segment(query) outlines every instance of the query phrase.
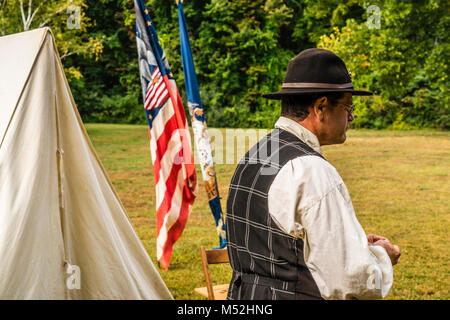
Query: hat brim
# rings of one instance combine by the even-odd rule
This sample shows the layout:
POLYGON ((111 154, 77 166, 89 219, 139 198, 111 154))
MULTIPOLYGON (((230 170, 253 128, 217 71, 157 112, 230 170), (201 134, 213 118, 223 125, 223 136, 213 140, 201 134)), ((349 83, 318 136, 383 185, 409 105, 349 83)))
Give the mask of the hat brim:
POLYGON ((348 89, 336 89, 314 88, 298 88, 294 89, 283 89, 277 92, 269 93, 262 94, 261 96, 268 99, 272 99, 279 100, 283 98, 281 97, 309 94, 327 93, 344 92, 348 92, 353 95, 360 96, 366 96, 373 95, 373 92, 361 90, 355 90, 350 88, 348 89))

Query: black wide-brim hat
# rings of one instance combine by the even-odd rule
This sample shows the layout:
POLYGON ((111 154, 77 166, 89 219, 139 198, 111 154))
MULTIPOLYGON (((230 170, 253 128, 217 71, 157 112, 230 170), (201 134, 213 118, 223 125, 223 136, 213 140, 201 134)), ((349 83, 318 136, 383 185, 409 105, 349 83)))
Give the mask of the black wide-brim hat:
POLYGON ((277 92, 262 94, 263 97, 270 99, 281 99, 282 97, 295 95, 340 92, 349 92, 353 95, 372 95, 372 92, 360 90, 354 90, 350 75, 345 65, 344 61, 331 51, 323 49, 313 48, 300 52, 297 56, 290 60, 281 90, 277 92))

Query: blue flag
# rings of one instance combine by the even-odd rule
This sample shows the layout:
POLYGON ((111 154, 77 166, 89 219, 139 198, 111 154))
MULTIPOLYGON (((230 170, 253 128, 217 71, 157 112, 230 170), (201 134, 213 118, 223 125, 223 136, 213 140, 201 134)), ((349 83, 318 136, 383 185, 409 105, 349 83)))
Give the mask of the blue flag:
POLYGON ((194 139, 200 160, 203 178, 211 210, 214 217, 219 238, 219 248, 226 248, 226 229, 223 217, 220 201, 210 142, 210 138, 207 132, 207 128, 202 104, 200 96, 195 68, 190 46, 186 22, 182 2, 178 0, 178 8, 180 36, 182 63, 183 67, 188 104, 191 117, 191 121, 194 134, 194 139))

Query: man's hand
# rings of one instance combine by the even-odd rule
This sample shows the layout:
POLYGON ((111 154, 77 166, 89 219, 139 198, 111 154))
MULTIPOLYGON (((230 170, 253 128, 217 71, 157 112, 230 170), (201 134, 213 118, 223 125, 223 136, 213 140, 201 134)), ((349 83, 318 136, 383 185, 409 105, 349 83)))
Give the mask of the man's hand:
POLYGON ((398 246, 393 244, 386 239, 381 239, 372 243, 371 245, 377 245, 383 247, 387 252, 391 260, 392 265, 396 265, 401 254, 398 246))
POLYGON ((388 240, 387 238, 377 235, 373 234, 369 234, 368 236, 367 234, 368 243, 369 245, 373 245, 376 241, 381 240, 388 240))

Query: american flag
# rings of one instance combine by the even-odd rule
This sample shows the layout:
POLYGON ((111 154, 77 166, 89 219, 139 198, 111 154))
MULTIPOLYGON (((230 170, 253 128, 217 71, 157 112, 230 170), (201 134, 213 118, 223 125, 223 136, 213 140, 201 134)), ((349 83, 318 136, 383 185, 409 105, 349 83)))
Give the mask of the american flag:
POLYGON ((197 181, 189 131, 183 105, 166 57, 147 9, 142 0, 134 0, 136 15, 136 35, 139 61, 139 65, 144 102, 144 108, 149 126, 150 148, 156 185, 157 243, 157 260, 166 271, 170 263, 174 243, 178 240, 182 233, 186 224, 190 209, 194 201, 197 181))

